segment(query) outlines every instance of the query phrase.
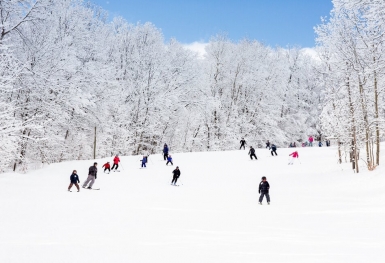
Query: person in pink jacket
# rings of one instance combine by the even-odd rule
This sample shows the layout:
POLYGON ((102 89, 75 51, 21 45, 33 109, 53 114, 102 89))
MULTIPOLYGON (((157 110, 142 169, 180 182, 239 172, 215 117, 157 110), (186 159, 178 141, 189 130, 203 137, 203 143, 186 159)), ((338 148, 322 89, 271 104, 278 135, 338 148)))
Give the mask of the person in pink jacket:
POLYGON ((314 139, 311 135, 308 140, 309 140, 309 146, 312 147, 313 145, 313 143, 314 139))
POLYGON ((292 165, 293 165, 295 159, 300 157, 299 156, 299 155, 297 151, 296 151, 292 153, 288 156, 292 156, 293 157, 289 159, 289 163, 287 164, 292 165))

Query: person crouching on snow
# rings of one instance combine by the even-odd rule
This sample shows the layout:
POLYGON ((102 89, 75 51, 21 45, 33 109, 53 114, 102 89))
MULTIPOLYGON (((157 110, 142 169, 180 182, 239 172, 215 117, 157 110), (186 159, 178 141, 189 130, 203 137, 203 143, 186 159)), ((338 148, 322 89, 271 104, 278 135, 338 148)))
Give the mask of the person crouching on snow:
POLYGON ((293 165, 295 158, 299 158, 299 155, 297 151, 296 151, 292 153, 288 156, 292 156, 293 157, 289 159, 289 163, 287 164, 292 165, 293 165))
POLYGON ((147 160, 147 156, 143 156, 142 160, 139 160, 143 163, 141 165, 142 169, 144 167, 146 167, 147 160))
POLYGON ((259 193, 261 194, 259 200, 259 204, 262 205, 263 197, 266 196, 267 202, 269 206, 270 202, 270 198, 269 193, 270 186, 268 182, 267 181, 265 176, 263 176, 262 179, 261 183, 259 185, 259 193))
POLYGON ((173 164, 171 155, 168 155, 166 165, 168 165, 168 163, 171 163, 172 166, 173 164))
POLYGON ((108 162, 106 163, 101 167, 103 168, 104 167, 105 168, 104 171, 105 174, 106 170, 108 170, 110 174, 111 169, 110 168, 110 163, 108 162))
POLYGON ((77 172, 78 171, 74 170, 70 177, 70 182, 71 182, 68 188, 68 192, 69 190, 71 193, 71 189, 73 185, 75 185, 78 191, 77 192, 81 191, 80 190, 79 184, 80 182, 79 178, 77 174, 77 172))

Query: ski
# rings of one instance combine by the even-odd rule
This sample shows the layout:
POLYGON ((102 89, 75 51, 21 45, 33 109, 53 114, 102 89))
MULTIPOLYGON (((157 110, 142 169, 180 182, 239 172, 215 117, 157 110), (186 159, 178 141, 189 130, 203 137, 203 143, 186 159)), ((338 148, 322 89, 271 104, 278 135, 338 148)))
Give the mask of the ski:
POLYGON ((92 189, 88 188, 86 188, 84 189, 91 190, 100 190, 100 188, 90 188, 92 189))

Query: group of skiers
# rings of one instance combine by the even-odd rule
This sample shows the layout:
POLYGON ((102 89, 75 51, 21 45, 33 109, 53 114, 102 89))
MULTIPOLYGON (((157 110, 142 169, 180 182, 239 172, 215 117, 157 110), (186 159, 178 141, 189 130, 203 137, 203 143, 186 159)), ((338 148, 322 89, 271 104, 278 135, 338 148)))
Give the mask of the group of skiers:
MULTIPOLYGON (((89 169, 87 180, 83 183, 82 187, 84 188, 91 189, 97 177, 97 161, 89 169)), ((109 175, 111 170, 115 172, 118 171, 120 160, 119 156, 117 154, 113 160, 113 165, 111 169, 110 162, 107 162, 101 167, 104 168, 104 174, 107 170, 109 175)), ((71 188, 75 185, 79 193, 80 189, 79 184, 80 180, 76 170, 74 170, 70 177, 70 184, 67 190, 71 192, 71 188)), ((169 155, 169 150, 167 144, 164 144, 163 152, 164 160, 167 160, 166 165, 168 166, 169 162, 173 167, 173 163, 171 155, 169 155)), ((171 183, 172 185, 176 185, 177 181, 181 174, 178 165, 175 170, 172 171, 173 177, 171 183)), ((146 164, 148 161, 149 155, 144 155, 141 160, 141 168, 146 168, 146 164)))
MULTIPOLYGON (((266 143, 266 148, 267 148, 271 151, 271 155, 274 156, 274 153, 276 157, 277 155, 277 148, 275 144, 271 144, 268 139, 268 141, 266 143)), ((248 153, 252 161, 253 160, 253 156, 257 161, 258 159, 255 153, 255 149, 251 146, 250 145, 250 149, 248 153)), ((243 147, 245 149, 246 142, 243 137, 240 142, 241 144, 240 150, 243 147)))

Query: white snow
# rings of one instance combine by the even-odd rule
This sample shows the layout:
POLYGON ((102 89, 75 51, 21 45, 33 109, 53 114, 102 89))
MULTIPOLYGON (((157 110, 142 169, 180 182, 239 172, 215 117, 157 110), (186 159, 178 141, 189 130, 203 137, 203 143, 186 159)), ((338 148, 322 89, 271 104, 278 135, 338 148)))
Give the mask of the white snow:
POLYGON ((82 182, 86 179, 88 168, 94 161, 75 161, 50 165, 42 169, 26 174, 0 174, 0 262, 40 262, 115 262, 290 262, 383 262, 385 254, 385 213, 384 164, 374 172, 367 172, 363 166, 361 174, 353 174, 349 164, 337 165, 336 148, 308 148, 297 148, 300 157, 293 166, 287 166, 290 149, 278 149, 279 157, 272 157, 267 149, 257 149, 258 160, 250 161, 245 150, 216 152, 173 154, 174 166, 168 168, 160 155, 150 155, 148 168, 140 169, 139 157, 121 157, 123 167, 120 173, 102 174, 101 165, 112 158, 99 160, 99 174, 94 187, 101 191, 86 190, 67 192, 69 177, 73 169, 77 169, 82 182), (266 176, 271 186, 271 205, 258 205, 258 185, 262 176, 266 176), (172 169, 177 165, 181 168, 180 187, 170 186, 172 169))

